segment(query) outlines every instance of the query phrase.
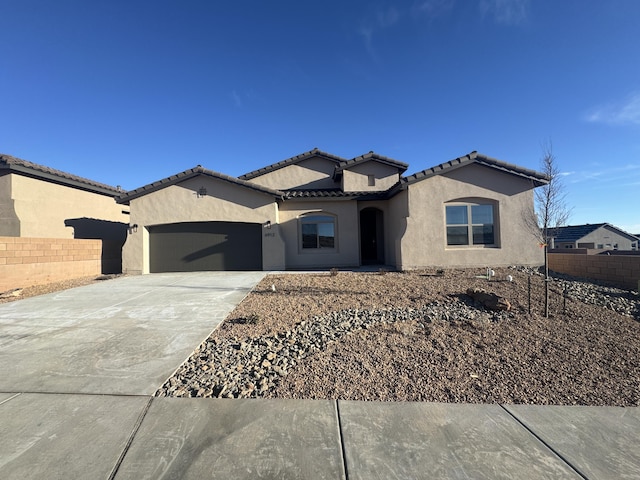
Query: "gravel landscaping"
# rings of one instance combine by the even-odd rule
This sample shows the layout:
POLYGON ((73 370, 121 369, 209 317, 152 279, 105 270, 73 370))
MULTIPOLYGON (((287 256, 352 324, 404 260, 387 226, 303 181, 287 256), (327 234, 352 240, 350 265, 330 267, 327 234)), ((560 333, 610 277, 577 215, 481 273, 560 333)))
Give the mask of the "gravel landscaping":
POLYGON ((289 274, 267 276, 157 392, 156 396, 241 398, 248 397, 448 402, 639 406, 640 402, 640 302, 636 293, 556 275, 550 285, 550 317, 544 318, 544 279, 536 269, 515 267, 496 270, 490 281, 484 276, 486 269, 402 272, 289 274), (504 298, 511 306, 509 311, 489 311, 466 294, 467 288, 480 288, 504 298))

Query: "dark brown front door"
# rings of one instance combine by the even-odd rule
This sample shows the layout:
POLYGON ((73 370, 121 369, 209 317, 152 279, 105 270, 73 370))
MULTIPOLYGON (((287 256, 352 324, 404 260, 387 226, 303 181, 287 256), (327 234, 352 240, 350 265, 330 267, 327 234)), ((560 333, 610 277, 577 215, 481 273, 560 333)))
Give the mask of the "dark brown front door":
POLYGON ((361 262, 364 265, 379 264, 384 264, 383 223, 383 214, 379 209, 373 208, 366 208, 360 211, 360 242, 361 262))

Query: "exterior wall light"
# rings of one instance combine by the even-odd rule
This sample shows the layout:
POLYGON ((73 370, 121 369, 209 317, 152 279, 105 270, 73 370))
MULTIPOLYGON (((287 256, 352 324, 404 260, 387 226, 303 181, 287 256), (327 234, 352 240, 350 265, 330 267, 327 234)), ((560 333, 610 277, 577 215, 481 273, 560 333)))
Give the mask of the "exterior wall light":
POLYGON ((197 192, 197 197, 200 198, 201 198, 207 195, 207 189, 204 187, 200 187, 197 192))
POLYGON ((128 233, 131 234, 137 232, 138 228, 138 224, 128 225, 128 233))
POLYGON ((267 229, 271 229, 271 221, 269 220, 265 222, 263 226, 267 229))

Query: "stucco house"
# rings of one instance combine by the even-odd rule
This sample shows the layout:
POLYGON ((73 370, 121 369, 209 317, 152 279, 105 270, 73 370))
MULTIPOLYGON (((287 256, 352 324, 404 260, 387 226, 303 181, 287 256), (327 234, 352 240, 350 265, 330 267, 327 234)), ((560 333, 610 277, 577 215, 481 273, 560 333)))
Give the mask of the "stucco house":
POLYGON ((545 175, 474 152, 404 177, 408 164, 371 152, 350 160, 314 149, 236 178, 198 166, 120 195, 115 200, 130 207, 130 231, 123 250, 123 268, 128 273, 211 270, 270 270, 351 267, 369 264, 387 265, 399 269, 467 266, 538 265, 542 263, 542 252, 535 234, 528 225, 533 211, 533 189, 549 181, 545 175))
POLYGON ((633 251, 638 251, 640 244, 640 238, 608 223, 599 223, 597 224, 589 224, 558 227, 553 230, 553 235, 554 247, 557 249, 564 249, 581 248, 610 250, 633 251))
POLYGON ((121 250, 125 240, 129 221, 128 210, 115 202, 113 198, 123 193, 120 189, 4 154, 0 154, 0 237, 56 238, 103 239, 102 266, 103 273, 113 273, 121 271, 121 250))

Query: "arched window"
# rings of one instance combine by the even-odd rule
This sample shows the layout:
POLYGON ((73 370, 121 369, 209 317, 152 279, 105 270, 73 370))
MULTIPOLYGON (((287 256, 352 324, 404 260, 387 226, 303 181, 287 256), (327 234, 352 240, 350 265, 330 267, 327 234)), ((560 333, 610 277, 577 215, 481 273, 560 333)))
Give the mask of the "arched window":
POLYGON ((446 224, 446 238, 448 246, 497 246, 496 217, 496 208, 494 204, 489 201, 485 202, 453 202, 445 206, 446 224))
POLYGON ((303 249, 334 249, 336 245, 335 235, 336 227, 335 217, 326 214, 318 213, 304 215, 300 217, 301 245, 303 249))

